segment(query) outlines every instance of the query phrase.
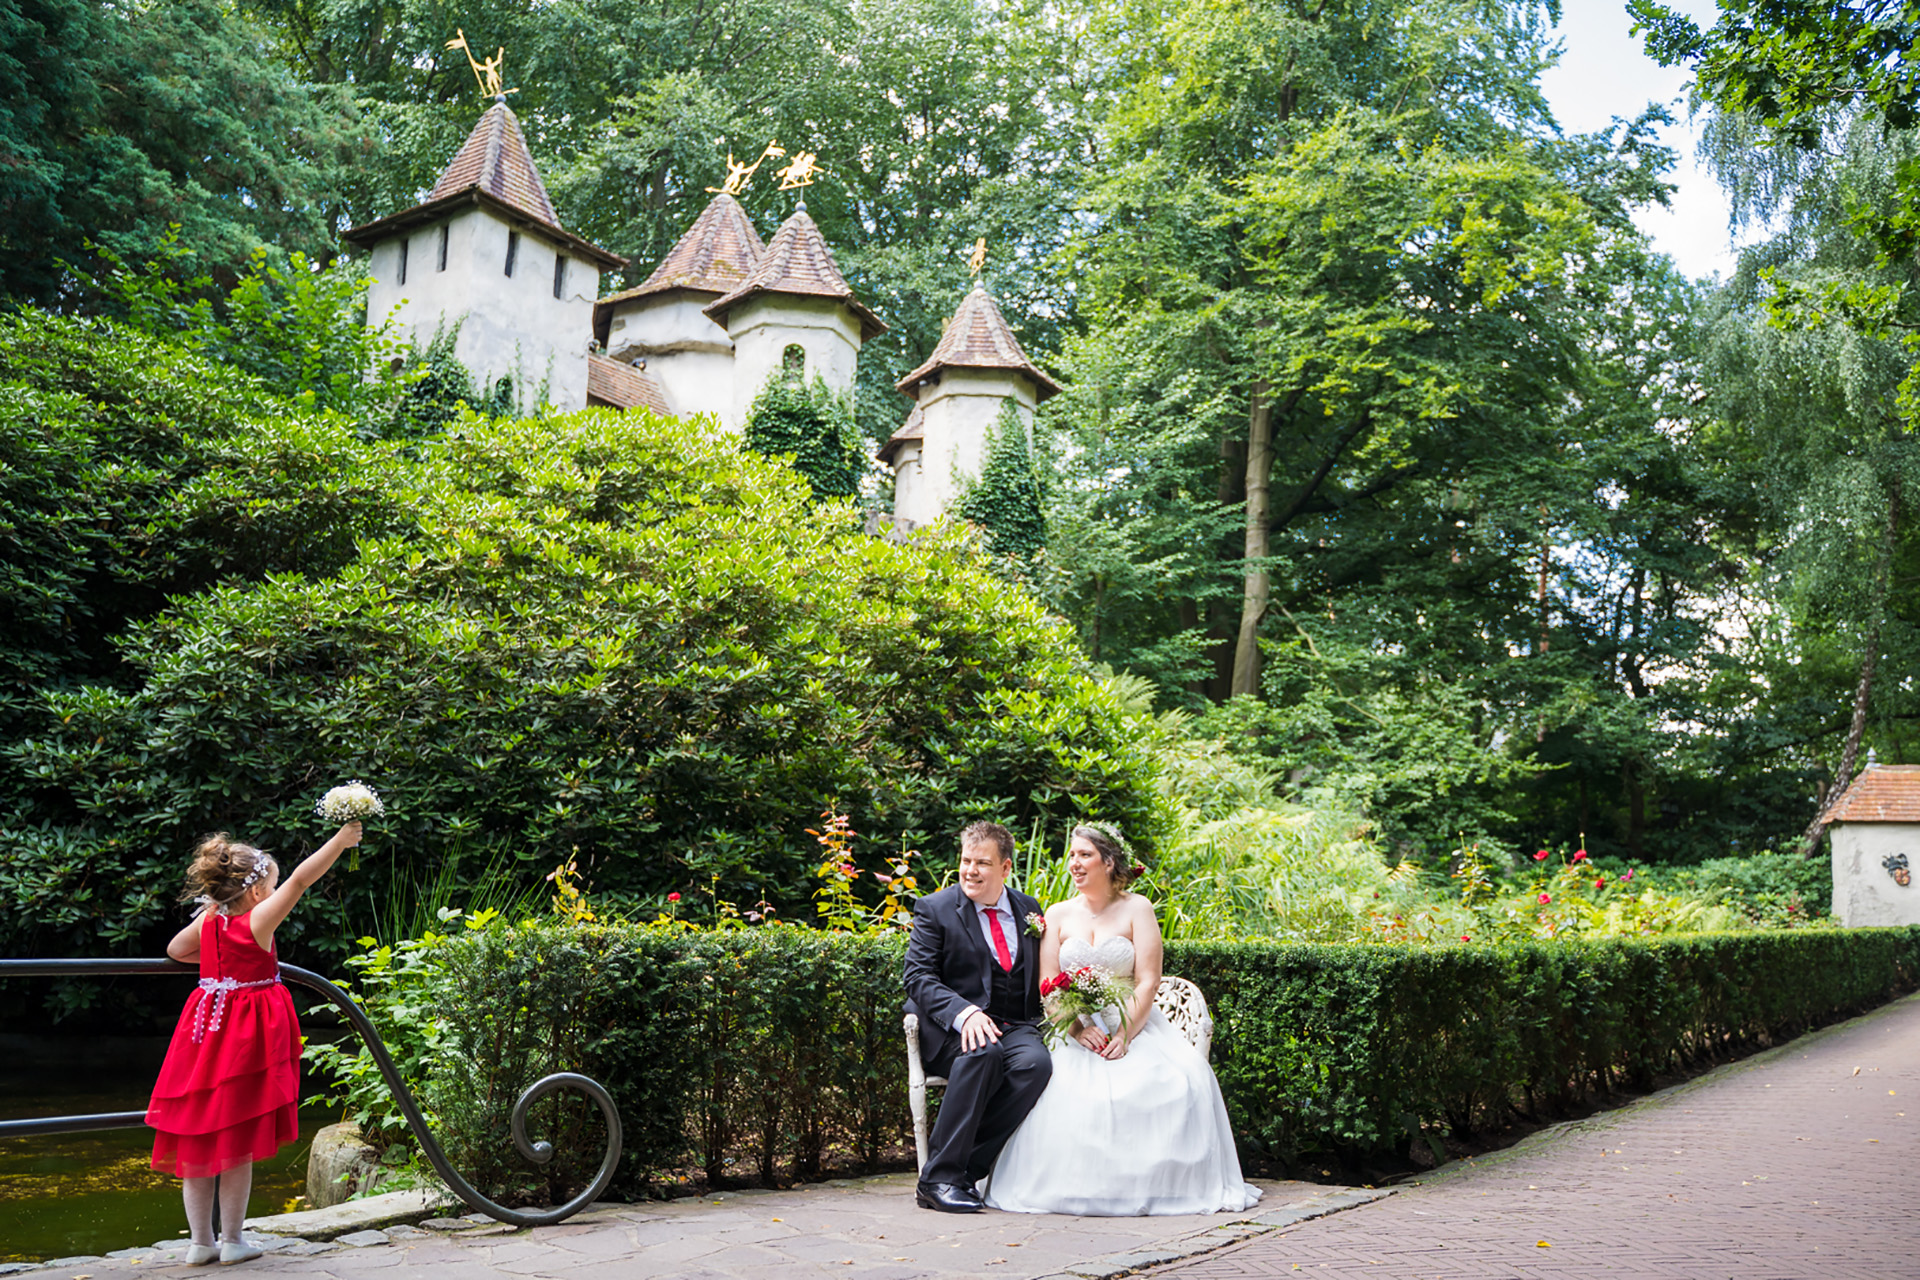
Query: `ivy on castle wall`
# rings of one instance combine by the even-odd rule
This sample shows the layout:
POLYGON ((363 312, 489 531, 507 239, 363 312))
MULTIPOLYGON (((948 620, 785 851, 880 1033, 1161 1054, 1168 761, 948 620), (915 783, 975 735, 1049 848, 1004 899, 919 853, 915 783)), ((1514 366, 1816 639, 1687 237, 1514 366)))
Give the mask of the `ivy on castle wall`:
POLYGON ((818 376, 807 382, 792 372, 775 376, 755 399, 744 428, 747 445, 767 456, 791 455, 795 469, 806 478, 816 501, 857 496, 867 461, 866 450, 849 398, 834 392, 818 376))
POLYGON ((961 517, 985 529, 987 548, 995 557, 1025 562, 1031 559, 1046 546, 1045 489, 1033 461, 1025 423, 1012 399, 1005 400, 991 432, 980 476, 966 489, 956 507, 961 517))

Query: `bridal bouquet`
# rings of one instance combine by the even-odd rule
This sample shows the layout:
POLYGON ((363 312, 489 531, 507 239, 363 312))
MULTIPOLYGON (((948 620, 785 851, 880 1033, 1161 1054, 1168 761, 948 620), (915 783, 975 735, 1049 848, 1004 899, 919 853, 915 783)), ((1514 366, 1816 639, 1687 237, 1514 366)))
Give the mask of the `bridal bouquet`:
POLYGON ((369 786, 356 779, 344 785, 330 789, 316 805, 316 814, 326 823, 343 825, 349 822, 384 816, 384 805, 377 793, 369 786))
POLYGON ((1058 1044, 1070 1038, 1083 1018, 1110 1034, 1126 1028, 1125 1006, 1134 994, 1133 986, 1107 970, 1091 966, 1070 969, 1042 982, 1040 989, 1051 1039, 1058 1044), (1118 1027, 1110 1026, 1111 1015, 1116 1009, 1118 1027))

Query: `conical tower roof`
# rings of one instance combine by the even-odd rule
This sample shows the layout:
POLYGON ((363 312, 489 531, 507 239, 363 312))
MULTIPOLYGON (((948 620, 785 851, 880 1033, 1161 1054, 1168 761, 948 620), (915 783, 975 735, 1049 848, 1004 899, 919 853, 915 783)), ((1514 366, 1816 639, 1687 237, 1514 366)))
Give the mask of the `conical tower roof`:
POLYGON ((744 282, 765 251, 765 246, 739 202, 731 194, 721 193, 715 197, 641 285, 597 300, 594 321, 596 339, 604 345, 608 341, 614 307, 622 301, 681 290, 723 296, 744 282))
POLYGON ((907 443, 924 440, 924 416, 922 407, 917 401, 900 428, 880 447, 874 456, 882 463, 892 465, 897 454, 907 443))
POLYGON ((817 226, 801 203, 775 234, 746 280, 705 308, 706 314, 724 327, 729 310, 752 297, 764 293, 824 297, 840 301, 859 317, 863 342, 885 332, 888 327, 853 295, 817 226))
POLYGON ((485 112, 427 197, 428 203, 474 188, 545 223, 558 227, 558 218, 514 114, 502 99, 485 112))
POLYGON ((1046 400, 1060 391, 1059 385, 1039 370, 1028 358, 983 283, 977 280, 943 330, 942 336, 928 360, 896 382, 896 389, 917 399, 919 383, 942 368, 1000 368, 1018 370, 1035 383, 1035 402, 1046 400))
POLYGON ((607 299, 624 298, 685 288, 724 296, 744 283, 767 249, 739 202, 731 194, 717 194, 642 285, 607 299))
POLYGON ((346 231, 342 239, 365 248, 419 226, 445 219, 460 207, 477 204, 512 222, 537 230, 559 244, 605 269, 626 267, 627 260, 594 245, 562 227, 515 116, 502 97, 485 112, 421 205, 346 231))

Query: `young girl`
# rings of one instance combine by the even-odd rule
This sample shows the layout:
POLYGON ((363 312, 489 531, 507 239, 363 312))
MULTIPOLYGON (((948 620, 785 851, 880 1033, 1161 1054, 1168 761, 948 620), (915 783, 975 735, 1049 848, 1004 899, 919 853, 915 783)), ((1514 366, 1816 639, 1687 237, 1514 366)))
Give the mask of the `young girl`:
POLYGON ((291 997, 279 980, 274 933, 308 888, 329 870, 341 852, 361 842, 361 824, 351 821, 297 867, 282 886, 277 862, 264 852, 221 833, 204 838, 195 850, 181 900, 198 902, 201 909, 167 946, 168 957, 183 962, 200 961, 200 987, 187 1001, 168 1050, 146 1115, 156 1132, 152 1168, 181 1177, 191 1240, 186 1261, 194 1265, 243 1262, 262 1255, 241 1236, 255 1160, 267 1158, 297 1138, 298 1064, 302 1045, 291 997), (216 1247, 211 1224, 217 1175, 222 1239, 216 1247))

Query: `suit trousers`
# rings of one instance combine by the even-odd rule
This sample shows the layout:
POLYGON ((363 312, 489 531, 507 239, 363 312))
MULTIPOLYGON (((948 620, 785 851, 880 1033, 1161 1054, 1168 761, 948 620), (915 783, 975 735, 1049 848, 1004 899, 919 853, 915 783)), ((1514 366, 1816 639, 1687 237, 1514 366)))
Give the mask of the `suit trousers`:
MULTIPOLYGON (((920 1174, 923 1183, 974 1185, 989 1174, 1000 1152, 1038 1101, 1052 1073, 1052 1058, 1037 1025, 1025 1022, 1001 1023, 1002 1038, 971 1051, 927 1063, 930 1074, 945 1075, 949 1081, 930 1137, 928 1159, 920 1174)), ((958 1046, 957 1032, 949 1043, 958 1046)))

